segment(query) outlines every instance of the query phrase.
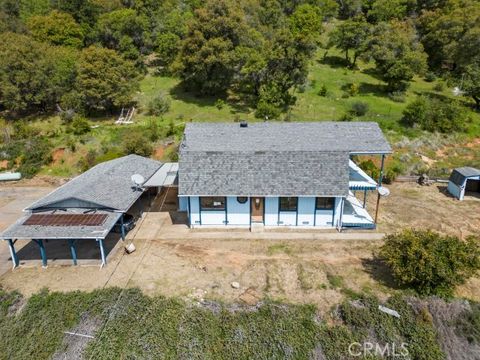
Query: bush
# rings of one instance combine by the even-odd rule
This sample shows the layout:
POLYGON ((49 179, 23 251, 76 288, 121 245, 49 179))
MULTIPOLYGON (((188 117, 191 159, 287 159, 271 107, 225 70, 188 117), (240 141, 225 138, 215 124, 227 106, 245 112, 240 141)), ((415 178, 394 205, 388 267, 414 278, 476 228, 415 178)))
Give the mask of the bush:
POLYGON ((348 86, 347 91, 349 95, 353 97, 354 96, 358 95, 359 91, 359 85, 355 83, 350 83, 352 84, 348 84, 348 86))
POLYGON ((436 75, 432 72, 427 72, 425 75, 425 81, 430 82, 432 82, 436 80, 436 75))
POLYGON ((480 344, 480 303, 471 303, 471 311, 466 310, 460 314, 456 321, 456 325, 457 331, 460 335, 464 337, 471 343, 480 344))
POLYGON ((221 99, 217 99, 215 102, 215 107, 219 110, 223 109, 225 105, 225 101, 221 99))
POLYGON ((69 130, 75 135, 82 135, 87 133, 91 131, 90 123, 84 118, 80 116, 75 116, 72 122, 69 130))
POLYGON ((357 165, 364 171, 373 179, 376 181, 378 180, 380 175, 380 171, 379 169, 371 159, 367 160, 364 160, 357 165))
POLYGON ((358 101, 351 104, 351 113, 352 113, 357 116, 361 116, 365 115, 368 111, 369 110, 369 106, 367 103, 358 101))
POLYGON ((401 103, 405 102, 405 92, 397 91, 393 91, 388 94, 388 96, 392 101, 396 102, 401 103))
POLYGON ((438 82, 433 86, 433 90, 437 92, 443 92, 445 87, 445 84, 442 82, 438 82))
POLYGON ((151 100, 148 105, 148 114, 150 115, 161 116, 168 112, 170 110, 170 106, 171 104, 170 99, 166 96, 162 94, 161 94, 151 100))
POLYGON ((123 144, 123 152, 128 155, 129 154, 134 154, 146 157, 149 157, 153 152, 153 148, 148 139, 143 133, 136 131, 129 133, 124 139, 123 144))
POLYGON ((280 115, 281 112, 279 108, 274 105, 262 100, 260 101, 259 101, 256 108, 255 115, 256 118, 269 119, 278 119, 280 115))
POLYGON ((418 126, 424 130, 432 132, 437 132, 447 133, 459 131, 465 131, 467 124, 470 120, 466 111, 457 101, 440 100, 435 98, 423 97, 419 97, 408 105, 403 112, 402 122, 409 127, 418 126))
POLYGON ((325 84, 323 84, 320 89, 318 93, 319 96, 326 97, 328 93, 328 90, 325 84))
POLYGON ((346 113, 342 115, 341 115, 339 119, 339 121, 348 122, 353 120, 353 115, 350 113, 346 113))
POLYGON ((475 274, 480 268, 480 248, 478 244, 478 238, 469 237, 465 242, 454 236, 445 236, 429 230, 406 229, 405 231, 385 236, 385 243, 381 248, 379 255, 390 268, 398 284, 412 288, 422 295, 452 296, 455 286, 462 284, 467 279, 475 274))

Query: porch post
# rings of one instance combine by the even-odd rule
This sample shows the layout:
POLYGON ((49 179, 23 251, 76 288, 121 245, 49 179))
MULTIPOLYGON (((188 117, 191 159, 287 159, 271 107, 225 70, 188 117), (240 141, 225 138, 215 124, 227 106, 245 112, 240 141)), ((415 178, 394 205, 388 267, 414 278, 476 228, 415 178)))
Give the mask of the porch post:
POLYGON ((11 256, 13 265, 13 268, 15 268, 19 266, 19 262, 18 257, 16 253, 14 245, 14 241, 12 239, 8 239, 8 242, 11 256))
POLYGON ((380 173, 378 181, 378 186, 380 186, 382 185, 384 170, 385 154, 382 154, 381 161, 380 173))
POLYGON ((76 240, 70 239, 66 240, 68 241, 70 248, 72 258, 74 266, 75 265, 77 265, 77 254, 76 250, 75 243, 76 240))
POLYGON ((96 239, 97 243, 98 242, 101 254, 102 263, 101 266, 102 267, 106 265, 106 260, 104 247, 103 243, 103 239, 96 239))
MULTIPOLYGON (((382 154, 381 163, 380 174, 378 182, 378 187, 381 187, 383 179, 384 165, 385 158, 385 154, 382 154)), ((375 215, 375 219, 374 224, 376 225, 377 223, 379 206, 380 202, 380 193, 378 193, 377 196, 376 208, 375 215)))
POLYGON ((366 207, 367 191, 365 188, 364 193, 363 206, 364 210, 366 207))
POLYGON ((342 230, 343 219, 344 207, 345 197, 342 197, 341 200, 340 215, 338 223, 338 231, 341 232, 342 230))
POLYGON ((37 243, 40 249, 40 253, 42 261, 42 267, 45 268, 47 267, 47 257, 45 247, 42 239, 31 239, 37 243))
POLYGON ((125 240, 125 235, 124 218, 124 214, 122 214, 120 220, 121 218, 121 237, 124 242, 125 240))

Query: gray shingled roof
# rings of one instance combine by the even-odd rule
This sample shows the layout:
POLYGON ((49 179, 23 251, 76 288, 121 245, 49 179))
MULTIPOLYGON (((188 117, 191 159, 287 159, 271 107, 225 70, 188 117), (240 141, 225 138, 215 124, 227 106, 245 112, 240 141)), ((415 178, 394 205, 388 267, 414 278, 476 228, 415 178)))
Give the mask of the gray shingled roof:
POLYGON ((312 122, 292 123, 265 122, 261 123, 249 123, 247 128, 241 128, 239 123, 188 123, 185 129, 184 140, 181 151, 243 151, 247 150, 254 151, 348 151, 352 153, 390 153, 392 150, 377 123, 373 122, 312 122))
MULTIPOLYGON (((22 225, 29 218, 31 214, 26 215, 19 219, 1 234, 0 233, 0 238, 5 239, 104 239, 123 214, 117 212, 97 211, 96 214, 107 214, 108 216, 104 223, 99 226, 51 226, 29 225, 22 225)), ((81 214, 82 211, 75 209, 71 209, 67 212, 62 212, 62 214, 81 214)))
POLYGON ((179 195, 216 196, 344 196, 348 195, 349 175, 349 153, 390 153, 391 149, 377 123, 369 122, 330 122, 284 123, 267 122, 250 124, 245 128, 236 123, 189 123, 186 127, 183 141, 180 147, 179 172, 179 195))
POLYGON ((349 152, 308 152, 304 151, 250 152, 190 152, 182 152, 180 161, 179 178, 179 195, 220 196, 346 196, 348 192, 349 170, 349 152))
POLYGON ((163 165, 160 162, 136 155, 130 155, 99 164, 73 179, 67 183, 33 204, 26 209, 31 210, 35 210, 49 208, 53 208, 61 203, 84 202, 87 207, 112 209, 120 211, 127 211, 136 200, 138 199, 142 192, 136 191, 132 185, 131 178, 132 174, 140 174, 147 180, 163 165))

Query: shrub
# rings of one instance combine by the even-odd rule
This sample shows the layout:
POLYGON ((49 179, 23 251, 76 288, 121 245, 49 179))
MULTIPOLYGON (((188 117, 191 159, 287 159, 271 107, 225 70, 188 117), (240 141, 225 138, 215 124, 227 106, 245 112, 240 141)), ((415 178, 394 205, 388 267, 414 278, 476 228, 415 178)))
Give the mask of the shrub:
POLYGON ((75 135, 82 135, 87 133, 91 130, 89 122, 84 118, 80 116, 75 116, 72 122, 69 130, 75 135))
POLYGON ((328 93, 328 90, 325 84, 323 84, 320 89, 318 93, 319 96, 326 97, 328 93))
POLYGON ((378 179, 380 174, 380 170, 379 169, 371 159, 367 160, 365 160, 359 163, 358 166, 369 175, 372 179, 376 180, 378 179))
POLYGON ((436 75, 432 72, 427 72, 425 75, 425 81, 430 82, 432 82, 436 80, 436 75))
POLYGON ((348 122, 353 120, 353 115, 349 112, 347 113, 346 113, 340 116, 339 121, 341 121, 348 122))
POLYGON ((359 85, 355 83, 350 83, 352 84, 348 84, 348 86, 347 91, 349 95, 353 97, 354 96, 358 95, 359 91, 359 85))
POLYGON ((364 102, 357 101, 351 104, 351 113, 352 113, 357 116, 361 116, 365 115, 368 111, 369 110, 369 106, 368 104, 364 102))
POLYGON ((279 108, 274 105, 269 103, 266 101, 260 100, 257 105, 255 113, 255 117, 257 118, 270 119, 278 119, 278 116, 279 118, 281 112, 279 108))
POLYGON ((401 103, 405 102, 405 92, 397 91, 393 91, 388 94, 388 96, 392 101, 396 102, 401 103))
POLYGON ((464 337, 471 343, 480 344, 480 303, 471 303, 471 311, 467 310, 463 311, 459 316, 456 321, 456 325, 457 331, 460 335, 464 337))
POLYGON ((215 102, 215 107, 219 110, 223 109, 225 105, 225 101, 221 99, 217 99, 215 102))
POLYGON ((168 112, 170 110, 170 106, 171 104, 170 99, 166 96, 162 94, 161 94, 151 100, 148 105, 148 114, 150 115, 161 116, 168 112))
POLYGON ((480 249, 477 238, 470 237, 464 242, 453 236, 445 236, 429 230, 406 229, 398 233, 387 235, 385 239, 385 243, 381 248, 379 255, 390 268, 398 284, 412 288, 422 295, 452 296, 455 286, 462 284, 467 279, 475 274, 480 268, 480 249))
POLYGON ((442 82, 438 82, 433 86, 433 90, 437 92, 443 92, 444 88, 445 88, 445 84, 442 82))
POLYGON ((438 100, 440 99, 425 97, 419 97, 408 105, 403 112, 402 122, 408 126, 418 126, 424 130, 432 132, 437 132, 448 133, 458 131, 464 131, 467 124, 470 120, 464 108, 456 101, 438 100))
POLYGON ((129 134, 124 138, 123 145, 123 152, 126 154, 136 154, 142 156, 149 157, 153 152, 153 148, 148 139, 144 134, 138 131, 134 131, 129 134))
POLYGON ((86 171, 95 165, 96 165, 97 161, 97 153, 94 149, 90 149, 85 156, 80 159, 78 165, 81 171, 84 172, 86 171))

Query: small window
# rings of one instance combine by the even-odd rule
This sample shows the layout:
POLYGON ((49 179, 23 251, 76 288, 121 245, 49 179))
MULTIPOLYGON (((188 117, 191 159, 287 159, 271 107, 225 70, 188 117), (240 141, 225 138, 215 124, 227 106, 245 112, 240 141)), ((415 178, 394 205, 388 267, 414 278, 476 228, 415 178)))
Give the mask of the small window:
POLYGON ((316 200, 316 209, 319 210, 332 210, 334 207, 334 203, 335 199, 334 198, 326 197, 317 197, 316 200))
POLYGON ((297 207, 298 199, 297 197, 281 197, 280 200, 280 211, 297 211, 297 207))
POLYGON ((224 211, 225 209, 225 197, 201 197, 201 201, 200 206, 201 204, 201 210, 213 210, 224 211))
POLYGON ((237 202, 241 204, 245 204, 247 202, 248 198, 246 197, 237 197, 237 202))

